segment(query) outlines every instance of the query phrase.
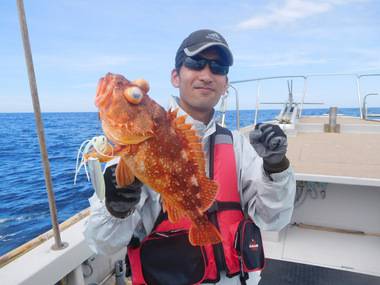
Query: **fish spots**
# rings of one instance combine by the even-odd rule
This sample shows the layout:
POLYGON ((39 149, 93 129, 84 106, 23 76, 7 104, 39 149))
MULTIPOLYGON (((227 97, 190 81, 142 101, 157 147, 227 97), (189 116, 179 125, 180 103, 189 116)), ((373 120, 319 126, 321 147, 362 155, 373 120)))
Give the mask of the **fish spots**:
POLYGON ((157 165, 153 165, 155 166, 153 167, 151 172, 152 174, 152 175, 156 176, 160 175, 161 171, 161 170, 157 165))
POLYGON ((144 160, 141 160, 137 162, 137 167, 139 172, 144 172, 145 170, 145 164, 144 160))
POLYGON ((194 186, 199 186, 197 179, 195 176, 196 175, 192 175, 190 178, 191 184, 194 186))
POLYGON ((190 160, 189 159, 186 151, 185 150, 181 150, 181 157, 186 161, 190 160))
POLYGON ((208 220, 203 217, 205 216, 199 216, 194 220, 196 220, 196 224, 200 226, 205 226, 207 224, 208 220))

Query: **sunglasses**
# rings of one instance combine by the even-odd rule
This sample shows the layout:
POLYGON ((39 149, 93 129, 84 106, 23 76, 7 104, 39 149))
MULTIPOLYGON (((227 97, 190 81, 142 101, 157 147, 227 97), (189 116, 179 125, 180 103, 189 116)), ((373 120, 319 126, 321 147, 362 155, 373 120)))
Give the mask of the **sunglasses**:
POLYGON ((211 60, 202 58, 198 58, 186 57, 183 63, 184 66, 190 69, 199 71, 204 69, 207 63, 212 73, 216 75, 227 75, 229 71, 229 66, 223 65, 214 60, 211 60))

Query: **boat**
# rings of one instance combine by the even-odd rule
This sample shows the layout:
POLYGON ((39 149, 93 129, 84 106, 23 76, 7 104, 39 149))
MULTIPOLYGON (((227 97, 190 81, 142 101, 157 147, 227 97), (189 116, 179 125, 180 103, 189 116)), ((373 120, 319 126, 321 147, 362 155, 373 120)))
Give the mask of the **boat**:
MULTIPOLYGON (((270 102, 270 104, 281 104, 282 108, 277 117, 269 122, 278 125, 286 132, 289 141, 288 156, 295 171, 297 183, 297 192, 293 216, 290 224, 281 231, 262 231, 267 265, 263 271, 260 285, 281 284, 380 284, 380 206, 380 114, 371 113, 367 99, 376 93, 361 94, 361 79, 365 77, 379 77, 380 74, 317 74, 305 75, 281 76, 232 81, 229 93, 236 95, 236 129, 246 136, 257 124, 259 108, 268 102, 260 102, 263 97, 260 86, 264 82, 270 80, 287 80, 289 88, 286 102, 270 102), (337 106, 330 106, 329 115, 313 116, 304 116, 304 106, 310 103, 305 101, 308 97, 307 83, 315 77, 333 77, 337 76, 351 76, 356 84, 360 117, 340 116, 337 106), (239 120, 239 89, 242 84, 257 84, 254 118, 252 125, 241 128, 239 120), (299 103, 293 99, 292 80, 297 78, 304 81, 303 95, 299 103)), ((59 225, 56 225, 54 195, 48 189, 53 229, 0 257, 0 279, 2 284, 66 284, 71 285, 94 284, 127 284, 131 281, 125 278, 126 269, 124 261, 126 249, 110 256, 95 255, 86 243, 83 233, 90 209, 86 209, 59 225)), ((223 99, 221 103, 221 125, 226 123, 227 101, 223 99)), ((29 71, 33 69, 32 65, 28 65, 29 71)), ((38 118, 39 107, 35 109, 38 118)))
MULTIPOLYGON (((269 122, 278 125, 288 134, 288 156, 295 171, 297 183, 297 192, 294 211, 291 223, 284 229, 278 232, 263 231, 265 254, 268 261, 267 267, 262 274, 263 278, 260 284, 274 284, 281 278, 295 278, 290 284, 307 284, 299 280, 302 276, 316 279, 321 270, 331 270, 332 280, 358 280, 356 284, 380 284, 380 265, 377 261, 380 254, 380 158, 380 115, 369 112, 368 102, 362 100, 363 96, 358 92, 358 101, 362 104, 359 117, 341 115, 336 107, 330 108, 328 115, 308 116, 303 115, 307 90, 303 94, 301 102, 296 102, 290 89, 288 96, 277 117, 269 122), (288 277, 293 271, 298 271, 293 277, 288 277), (286 275, 281 277, 280 272, 286 275)), ((4 284, 56 284, 64 281, 64 284, 114 284, 116 279, 124 279, 125 270, 124 265, 125 250, 111 256, 95 255, 88 247, 82 233, 90 210, 85 209, 60 225, 64 249, 54 249, 54 241, 52 231, 46 233, 1 257, 0 281, 4 284)), ((239 118, 239 85, 263 82, 267 80, 293 80, 295 76, 277 76, 279 77, 259 78, 231 82, 230 93, 236 95, 236 117, 239 118)), ((262 95, 258 86, 255 112, 252 125, 240 127, 238 119, 236 128, 246 136, 256 123, 261 106, 267 102, 259 102, 262 95)), ((327 75, 301 75, 306 84, 316 76, 352 76, 355 80, 367 76, 380 76, 380 74, 337 74, 327 75)), ((226 124, 226 102, 221 103, 221 125, 226 124)))
MULTIPOLYGON (((380 114, 369 112, 367 100, 370 95, 379 95, 375 93, 361 94, 361 79, 371 77, 379 78, 380 74, 313 74, 298 76, 281 76, 265 78, 257 78, 232 82, 237 92, 239 84, 248 84, 257 83, 255 124, 261 98, 260 85, 266 81, 286 79, 289 87, 294 78, 300 78, 305 82, 300 102, 295 102, 290 87, 287 101, 283 105, 280 114, 269 123, 277 124, 287 133, 289 145, 287 155, 295 172, 297 183, 297 191, 293 216, 290 224, 280 232, 263 232, 266 257, 276 261, 269 264, 275 268, 267 275, 263 274, 262 284, 380 284, 380 266, 377 261, 380 255, 380 160, 380 114), (302 116, 307 98, 307 86, 314 78, 330 78, 345 77, 353 80, 357 95, 360 113, 360 117, 348 116, 338 114, 339 108, 332 106, 327 114, 316 116, 302 116)), ((247 126, 239 130, 247 136, 253 126, 247 126)))

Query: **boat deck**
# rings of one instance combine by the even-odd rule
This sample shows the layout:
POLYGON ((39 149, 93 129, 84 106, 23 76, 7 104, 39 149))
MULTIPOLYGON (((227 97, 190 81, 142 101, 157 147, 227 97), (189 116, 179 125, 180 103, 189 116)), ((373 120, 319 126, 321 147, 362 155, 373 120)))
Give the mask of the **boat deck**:
POLYGON ((259 285, 301 285, 305 284, 312 285, 374 285, 380 284, 380 278, 373 276, 345 271, 309 265, 291 262, 282 261, 270 259, 267 259, 265 268, 261 274, 262 278, 259 285))
MULTIPOLYGON (((380 121, 370 120, 364 120, 356 117, 342 116, 338 116, 337 123, 346 125, 350 124, 357 125, 357 124, 362 125, 373 125, 380 126, 380 121)), ((329 120, 328 116, 309 116, 305 117, 301 117, 300 121, 298 122, 302 124, 307 123, 327 124, 329 120)))
POLYGON ((361 120, 357 118, 347 117, 338 117, 337 122, 340 126, 340 133, 332 133, 324 132, 323 128, 324 124, 328 123, 328 117, 306 117, 300 119, 296 125, 296 136, 288 135, 289 146, 287 155, 295 171, 299 176, 313 180, 317 177, 322 181, 329 177, 340 178, 341 182, 354 183, 376 186, 380 186, 380 122, 361 120))

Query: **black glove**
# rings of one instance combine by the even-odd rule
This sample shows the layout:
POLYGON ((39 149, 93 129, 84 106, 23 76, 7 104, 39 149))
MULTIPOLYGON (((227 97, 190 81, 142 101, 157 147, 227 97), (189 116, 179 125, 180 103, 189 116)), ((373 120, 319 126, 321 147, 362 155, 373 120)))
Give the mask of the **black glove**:
POLYGON ((264 166, 265 171, 269 173, 275 173, 283 171, 289 167, 289 162, 285 155, 287 150, 287 137, 286 135, 279 126, 270 124, 257 124, 254 130, 250 132, 249 136, 250 142, 258 154, 259 156, 263 158, 264 166))
POLYGON ((141 193, 141 188, 143 184, 135 177, 134 182, 126 187, 122 188, 118 187, 116 181, 116 176, 115 172, 117 165, 112 165, 106 169, 104 174, 105 186, 105 198, 107 210, 114 216, 118 218, 124 218, 133 213, 135 207, 138 203, 140 199, 141 193))

